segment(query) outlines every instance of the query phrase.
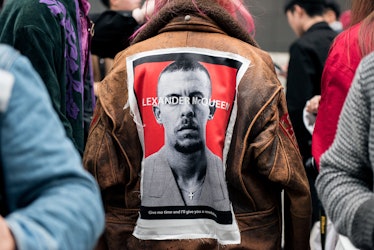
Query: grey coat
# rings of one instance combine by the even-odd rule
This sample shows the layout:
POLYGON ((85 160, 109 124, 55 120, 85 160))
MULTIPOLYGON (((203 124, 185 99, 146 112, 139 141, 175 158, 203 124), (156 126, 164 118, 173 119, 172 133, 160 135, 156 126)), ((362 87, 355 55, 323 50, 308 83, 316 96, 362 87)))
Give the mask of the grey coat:
POLYGON ((356 72, 356 74, 346 100, 339 120, 337 133, 333 144, 326 153, 322 155, 321 162, 321 171, 316 183, 317 190, 328 215, 331 219, 339 233, 348 236, 354 245, 361 249, 374 249, 374 195, 373 191, 374 149, 374 54, 373 53, 363 59, 356 72))

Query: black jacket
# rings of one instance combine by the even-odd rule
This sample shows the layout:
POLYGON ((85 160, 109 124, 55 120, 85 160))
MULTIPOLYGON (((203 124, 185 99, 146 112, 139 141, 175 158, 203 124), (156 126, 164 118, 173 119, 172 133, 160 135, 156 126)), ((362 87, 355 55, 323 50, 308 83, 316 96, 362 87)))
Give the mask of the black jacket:
POLYGON ((290 55, 290 59, 288 69, 286 96, 287 104, 291 120, 304 162, 311 156, 311 135, 306 129, 302 119, 302 115, 303 109, 307 101, 315 95, 321 95, 321 80, 323 68, 332 42, 337 34, 336 32, 332 30, 326 22, 319 22, 310 27, 303 35, 292 44, 289 51, 290 55))
POLYGON ((94 14, 90 17, 95 24, 94 29, 94 35, 92 39, 91 46, 91 50, 92 54, 96 55, 102 58, 114 58, 116 54, 129 46, 129 40, 131 36, 136 30, 140 26, 133 17, 130 11, 126 11, 120 12, 108 10, 99 15, 94 14))

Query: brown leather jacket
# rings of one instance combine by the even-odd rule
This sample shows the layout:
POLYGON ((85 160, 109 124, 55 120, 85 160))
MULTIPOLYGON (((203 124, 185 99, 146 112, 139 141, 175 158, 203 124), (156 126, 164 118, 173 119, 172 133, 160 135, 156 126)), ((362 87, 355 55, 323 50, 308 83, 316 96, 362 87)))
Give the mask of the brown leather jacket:
POLYGON ((84 157, 84 167, 95 176, 101 188, 106 211, 106 230, 97 249, 259 249, 281 249, 282 233, 282 205, 281 192, 284 191, 284 229, 285 249, 293 249, 300 250, 309 249, 309 239, 311 206, 309 186, 288 116, 284 93, 275 73, 272 61, 268 54, 262 51, 240 26, 226 13, 210 1, 198 1, 207 16, 203 17, 197 13, 187 0, 176 0, 172 9, 165 9, 150 21, 149 25, 136 38, 133 45, 117 55, 111 72, 100 84, 98 101, 91 127, 84 157), (213 239, 165 241, 138 240, 132 234, 138 215, 138 209, 140 205, 140 173, 143 154, 135 123, 128 109, 124 109, 128 97, 126 63, 126 57, 137 53, 162 48, 195 47, 228 52, 238 54, 250 60, 251 64, 238 86, 238 113, 227 161, 226 178, 230 197, 241 234, 241 244, 221 246, 213 239), (192 18, 184 18, 187 13, 192 18))

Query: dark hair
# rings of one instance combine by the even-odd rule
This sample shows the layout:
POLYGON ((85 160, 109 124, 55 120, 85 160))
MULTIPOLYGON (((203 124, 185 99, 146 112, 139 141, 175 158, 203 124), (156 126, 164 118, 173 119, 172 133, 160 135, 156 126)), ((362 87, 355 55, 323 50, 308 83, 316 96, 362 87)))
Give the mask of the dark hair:
POLYGON ((335 12, 337 19, 341 18, 340 17, 341 11, 340 6, 337 2, 333 0, 328 0, 330 1, 327 1, 326 5, 326 9, 330 9, 335 12))
POLYGON ((110 7, 109 0, 101 0, 102 4, 109 8, 110 7))
POLYGON ((300 4, 298 3, 294 3, 287 11, 286 9, 286 13, 289 9, 292 13, 293 12, 295 8, 294 7, 296 4, 300 6, 300 7, 304 9, 308 16, 312 17, 317 16, 322 16, 324 12, 325 8, 326 7, 322 4, 318 4, 304 3, 300 4))
POLYGON ((206 68, 197 61, 193 60, 194 59, 190 60, 189 58, 182 57, 184 58, 179 58, 175 61, 167 66, 163 71, 164 72, 186 71, 191 71, 200 70, 204 72, 209 76, 209 74, 206 68))
POLYGON ((4 0, 0 0, 0 10, 1 10, 3 6, 4 0))
POLYGON ((159 77, 159 80, 164 73, 169 73, 173 72, 180 71, 186 72, 199 70, 200 71, 204 72, 207 76, 209 80, 211 80, 210 75, 208 71, 202 64, 197 61, 192 57, 191 56, 181 55, 173 62, 166 67, 164 68, 159 77))
POLYGON ((298 5, 305 10, 307 14, 311 17, 318 16, 322 16, 324 12, 326 3, 326 1, 322 0, 289 0, 291 1, 287 1, 286 5, 284 7, 284 12, 291 11, 292 13, 295 9, 294 5, 298 5))

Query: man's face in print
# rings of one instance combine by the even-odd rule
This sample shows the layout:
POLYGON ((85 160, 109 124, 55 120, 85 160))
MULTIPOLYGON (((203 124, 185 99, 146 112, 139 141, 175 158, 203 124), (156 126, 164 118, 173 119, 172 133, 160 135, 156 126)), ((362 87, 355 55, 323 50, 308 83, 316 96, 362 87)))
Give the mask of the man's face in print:
POLYGON ((158 99, 168 100, 168 103, 159 102, 159 105, 154 107, 154 112, 157 122, 163 125, 165 130, 165 143, 174 148, 178 151, 184 153, 192 153, 201 150, 205 145, 205 134, 207 121, 213 117, 213 109, 209 105, 209 99, 211 95, 211 85, 210 80, 206 73, 198 69, 193 71, 183 71, 165 72, 160 77, 158 85, 158 99))

